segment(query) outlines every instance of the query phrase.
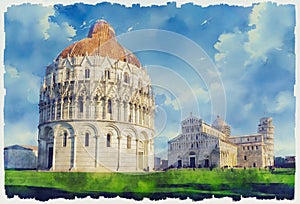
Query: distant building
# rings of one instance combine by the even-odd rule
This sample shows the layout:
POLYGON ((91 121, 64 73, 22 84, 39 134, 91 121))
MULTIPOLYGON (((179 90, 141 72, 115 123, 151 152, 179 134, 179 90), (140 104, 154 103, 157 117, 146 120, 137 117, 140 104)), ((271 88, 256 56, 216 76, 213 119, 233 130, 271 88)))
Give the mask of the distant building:
POLYGON ((36 169, 37 167, 37 157, 38 151, 37 153, 38 147, 36 146, 16 145, 13 145, 4 148, 4 168, 7 169, 36 169))
POLYGON ((161 162, 160 169, 163 170, 168 168, 168 160, 161 160, 161 162))
POLYGON ((161 159, 159 157, 155 157, 154 160, 154 170, 158 171, 159 169, 160 171, 161 159))
POLYGON ((296 157, 294 156, 286 156, 285 159, 285 163, 289 164, 294 163, 295 163, 296 157))
POLYGON ((285 158, 281 157, 276 157, 275 160, 275 167, 280 168, 295 168, 296 161, 296 157, 294 156, 286 156, 285 158))
POLYGON ((231 133, 230 128, 225 122, 225 121, 218 116, 211 126, 205 123, 203 120, 191 115, 181 122, 182 133, 168 142, 168 154, 169 166, 178 167, 231 167, 235 166, 248 167, 257 167, 274 166, 274 128, 271 118, 262 118, 258 126, 258 133, 249 135, 235 136, 230 136, 231 133))

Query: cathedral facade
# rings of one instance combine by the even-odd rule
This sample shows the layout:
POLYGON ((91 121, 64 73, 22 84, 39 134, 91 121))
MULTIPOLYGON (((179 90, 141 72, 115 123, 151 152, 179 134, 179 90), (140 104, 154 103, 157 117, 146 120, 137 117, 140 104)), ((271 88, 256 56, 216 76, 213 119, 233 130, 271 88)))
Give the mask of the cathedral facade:
POLYGON ((256 134, 236 136, 231 136, 230 126, 227 125, 224 120, 218 116, 212 125, 208 125, 201 119, 191 115, 181 122, 181 129, 182 133, 168 142, 168 165, 174 167, 180 168, 181 167, 204 168, 213 167, 260 167, 273 166, 274 164, 274 127, 272 123, 272 118, 261 118, 258 126, 258 130, 256 134))
POLYGON ((40 116, 38 130, 38 169, 57 171, 116 171, 127 172, 152 170, 154 166, 154 98, 152 93, 150 77, 140 63, 136 56, 118 43, 115 38, 115 31, 106 21, 100 20, 91 26, 87 37, 69 46, 61 52, 51 65, 47 66, 44 81, 40 90, 39 112, 40 116))

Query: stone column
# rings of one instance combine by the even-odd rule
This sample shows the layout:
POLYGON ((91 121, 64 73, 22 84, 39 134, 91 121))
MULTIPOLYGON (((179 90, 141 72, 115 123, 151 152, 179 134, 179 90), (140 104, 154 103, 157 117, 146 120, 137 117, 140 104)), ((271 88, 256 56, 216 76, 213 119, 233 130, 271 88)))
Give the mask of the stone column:
MULTIPOLYGON (((125 110, 125 122, 131 122, 129 121, 130 109, 130 104, 128 103, 126 103, 125 110)), ((132 119, 132 116, 131 117, 132 119)))
POLYGON ((61 101, 59 105, 60 105, 60 119, 63 119, 63 99, 61 99, 61 101))
POLYGON ((102 101, 99 97, 97 104, 98 118, 96 119, 103 119, 103 99, 102 101))
POLYGON ((68 96, 67 103, 68 101, 67 110, 67 119, 70 119, 70 109, 71 101, 69 97, 68 96))
POLYGON ((76 148, 77 150, 76 145, 76 137, 78 137, 74 134, 75 135, 71 136, 71 161, 70 170, 75 170, 76 166, 76 148))
POLYGON ((53 150, 52 165, 52 170, 54 171, 55 170, 56 160, 56 152, 55 154, 56 150, 56 135, 53 135, 53 150))
POLYGON ((99 137, 99 135, 95 135, 95 167, 97 168, 99 165, 98 150, 98 144, 100 135, 99 137))
POLYGON ((54 102, 54 120, 57 120, 57 107, 58 103, 56 99, 54 102))
POLYGON ((120 114, 119 117, 119 121, 124 121, 125 123, 124 116, 124 102, 122 101, 120 101, 119 114, 120 114))
POLYGON ((135 117, 136 115, 135 119, 135 123, 138 124, 139 122, 139 110, 137 105, 135 108, 135 117))
POLYGON ((117 163, 117 167, 116 171, 119 171, 120 165, 120 154, 121 148, 120 150, 121 146, 120 144, 121 140, 121 136, 119 136, 117 137, 118 141, 118 156, 117 163))
POLYGON ((132 121, 130 122, 135 123, 136 119, 135 117, 136 117, 135 113, 135 109, 134 105, 131 105, 130 109, 131 113, 131 117, 132 121))
POLYGON ((144 161, 144 167, 148 169, 149 165, 149 140, 146 140, 144 141, 145 147, 144 146, 145 150, 143 151, 145 151, 144 156, 145 160, 144 161))
POLYGON ((107 99, 104 99, 103 102, 102 106, 103 104, 103 119, 108 119, 106 118, 107 114, 107 99))
POLYGON ((83 97, 82 101, 83 105, 83 110, 81 119, 82 118, 84 118, 85 120, 86 116, 86 108, 87 110, 86 105, 86 97, 83 97))
POLYGON ((99 119, 100 117, 100 112, 99 108, 100 104, 99 106, 99 100, 97 100, 99 99, 95 100, 95 106, 94 104, 95 108, 94 110, 95 114, 95 119, 99 119))
POLYGON ((117 110, 118 106, 117 108, 117 103, 115 99, 111 99, 111 107, 110 120, 116 120, 117 118, 117 112, 118 114, 117 110))
POLYGON ((138 158, 139 160, 138 155, 138 147, 139 149, 138 144, 138 139, 134 140, 136 141, 136 171, 138 171, 138 158))
POLYGON ((90 104, 90 99, 85 99, 84 104, 85 112, 84 110, 85 116, 85 118, 88 118, 86 119, 90 118, 90 109, 91 107, 90 106, 91 102, 90 104))
POLYGON ((74 114, 73 118, 76 119, 78 119, 78 99, 76 96, 74 103, 74 108, 73 112, 74 114))

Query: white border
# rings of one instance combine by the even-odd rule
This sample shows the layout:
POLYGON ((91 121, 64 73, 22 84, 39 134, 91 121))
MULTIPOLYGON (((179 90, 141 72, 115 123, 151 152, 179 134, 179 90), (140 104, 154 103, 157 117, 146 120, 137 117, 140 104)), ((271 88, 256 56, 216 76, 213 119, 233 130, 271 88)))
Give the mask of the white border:
MULTIPOLYGON (((5 93, 4 86, 4 44, 5 40, 4 25, 4 14, 9 6, 14 5, 22 4, 27 2, 46 5, 61 4, 66 5, 80 2, 93 5, 101 2, 102 1, 88 0, 81 0, 77 1, 73 0, 62 0, 64 1, 50 0, 2 0, 0 7, 1 20, 0 23, 0 57, 1 55, 0 64, 0 109, 4 110, 4 97, 5 93)), ((279 4, 292 4, 296 5, 296 26, 295 30, 296 40, 295 44, 296 62, 296 68, 295 72, 296 82, 294 92, 295 97, 296 95, 296 109, 295 113, 296 121, 295 135, 296 139, 296 147, 300 147, 300 138, 297 137, 300 133, 298 120, 300 115, 299 107, 300 103, 299 101, 300 89, 299 78, 300 80, 300 61, 298 53, 300 48, 299 32, 300 30, 299 22, 300 16, 299 14, 300 10, 300 3, 296 0, 274 0, 271 2, 275 2, 279 4)), ((222 204, 225 203, 232 203, 232 199, 228 198, 216 199, 216 198, 195 202, 190 199, 185 200, 171 199, 156 201, 150 201, 149 199, 145 199, 142 201, 136 201, 118 198, 108 199, 101 198, 97 199, 93 199, 85 198, 87 199, 66 200, 62 199, 58 199, 47 201, 47 203, 57 203, 58 201, 62 203, 81 203, 82 201, 92 203, 121 203, 162 203, 218 203, 222 204)), ((1 151, 0 162, 0 199, 1 203, 40 203, 40 202, 32 199, 20 200, 19 198, 7 199, 4 188, 3 156, 4 132, 4 116, 3 111, 0 112, 0 147, 1 151)), ((245 198, 235 203, 245 203, 249 204, 256 203, 300 203, 299 193, 300 181, 299 175, 300 161, 299 156, 300 152, 300 148, 296 148, 296 166, 295 199, 291 201, 285 200, 258 200, 254 198, 245 198)), ((265 2, 264 0, 202 0, 176 0, 177 8, 183 4, 192 2, 198 5, 205 6, 223 4, 242 6, 250 6, 254 3, 265 2)), ((129 7, 133 4, 140 4, 141 6, 162 5, 166 5, 166 3, 174 0, 167 1, 167 0, 106 0, 112 3, 118 3, 129 7)))

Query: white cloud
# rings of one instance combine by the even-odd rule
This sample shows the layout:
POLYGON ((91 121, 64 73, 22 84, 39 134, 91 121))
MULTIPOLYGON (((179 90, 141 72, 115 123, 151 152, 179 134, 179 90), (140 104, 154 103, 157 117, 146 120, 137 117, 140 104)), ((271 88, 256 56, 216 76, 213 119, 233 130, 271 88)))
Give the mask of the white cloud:
POLYGON ((69 41, 73 40, 72 39, 76 34, 76 30, 71 26, 68 23, 64 22, 61 24, 59 24, 51 22, 50 25, 52 25, 48 28, 47 32, 51 38, 55 40, 62 39, 62 40, 67 39, 69 41))
POLYGON ((17 6, 13 6, 8 9, 7 16, 7 20, 9 21, 18 22, 20 26, 19 29, 22 29, 23 35, 30 36, 30 35, 44 37, 42 38, 47 39, 49 36, 47 32, 50 27, 50 24, 48 20, 49 16, 50 16, 54 15, 55 11, 54 11, 53 7, 49 6, 34 5, 26 4, 22 4, 24 5, 17 6))
POLYGON ((23 103, 28 102, 32 104, 37 104, 39 99, 39 94, 40 84, 41 78, 31 73, 27 72, 20 71, 20 72, 14 67, 6 66, 6 75, 5 82, 7 90, 7 96, 5 97, 11 97, 15 99, 13 100, 19 99, 17 100, 22 100, 25 102, 23 103))
POLYGON ((59 23, 57 22, 52 22, 49 17, 54 16, 55 12, 53 6, 44 6, 40 5, 22 4, 24 5, 13 6, 9 8, 6 14, 6 21, 9 28, 14 30, 7 30, 11 34, 15 34, 13 40, 19 43, 30 42, 37 42, 40 40, 49 40, 49 38, 55 39, 66 40, 64 39, 70 40, 70 38, 74 37, 76 33, 76 30, 66 22, 59 23))
POLYGON ((37 133, 38 129, 34 130, 31 130, 25 120, 20 122, 14 123, 13 124, 9 123, 6 123, 5 126, 5 136, 6 134, 5 141, 5 146, 7 146, 17 144, 33 145, 37 145, 37 133))
POLYGON ((176 111, 185 109, 189 109, 192 107, 197 107, 200 103, 203 104, 210 102, 210 97, 208 91, 207 91, 200 87, 194 88, 190 88, 190 90, 180 88, 175 84, 173 84, 172 87, 173 93, 177 95, 171 96, 170 94, 163 90, 158 89, 154 89, 156 94, 164 95, 165 97, 164 105, 172 107, 176 111))
POLYGON ((250 54, 253 59, 260 58, 265 59, 268 52, 275 49, 281 49, 284 43, 285 36, 286 34, 294 24, 294 14, 289 7, 279 7, 273 3, 267 3, 266 2, 254 6, 251 14, 249 18, 249 26, 255 28, 247 32, 248 37, 248 41, 245 45, 245 48, 250 54))
POLYGON ((248 113, 251 109, 252 111, 253 104, 251 103, 247 103, 249 104, 245 104, 243 108, 245 112, 247 112, 248 113))
POLYGON ((290 91, 281 91, 276 95, 274 99, 271 99, 266 97, 263 99, 263 103, 265 103, 268 112, 271 113, 281 113, 287 110, 295 108, 294 107, 294 103, 295 99, 293 95, 290 91))
POLYGON ((168 95, 164 95, 166 96, 166 99, 164 103, 166 106, 170 105, 175 110, 180 110, 179 106, 178 101, 175 97, 175 99, 170 99, 172 98, 168 95))
POLYGON ((219 36, 218 42, 214 46, 218 53, 215 54, 215 62, 220 68, 231 74, 230 70, 238 71, 245 67, 255 63, 259 60, 266 62, 268 57, 267 55, 270 51, 281 50, 288 32, 290 32, 294 25, 294 13, 291 7, 278 6, 270 2, 264 2, 254 6, 249 17, 249 27, 244 32, 237 29, 230 33, 225 33, 219 36))
POLYGON ((215 54, 215 60, 216 64, 220 69, 221 73, 223 77, 230 76, 231 78, 235 76, 240 76, 243 69, 242 69, 244 64, 247 59, 248 54, 247 53, 243 48, 245 43, 247 39, 247 36, 242 32, 238 30, 236 30, 232 33, 225 33, 219 36, 219 40, 214 46, 218 51, 219 52, 215 54))

